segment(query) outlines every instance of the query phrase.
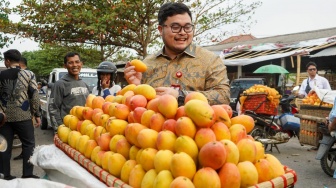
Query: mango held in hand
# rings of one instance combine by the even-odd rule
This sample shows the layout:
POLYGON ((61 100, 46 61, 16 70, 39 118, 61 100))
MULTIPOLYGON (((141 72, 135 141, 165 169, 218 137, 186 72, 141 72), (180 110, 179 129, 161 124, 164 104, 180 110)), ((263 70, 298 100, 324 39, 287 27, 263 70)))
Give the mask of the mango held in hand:
POLYGON ((212 126, 214 124, 215 120, 215 113, 214 111, 209 104, 203 101, 195 99, 192 99, 185 104, 185 112, 190 119, 192 119, 196 126, 202 128, 208 128, 212 126))
POLYGON ((135 70, 138 72, 144 72, 148 69, 147 68, 146 64, 145 64, 141 61, 137 59, 132 60, 130 63, 132 66, 135 66, 135 70))

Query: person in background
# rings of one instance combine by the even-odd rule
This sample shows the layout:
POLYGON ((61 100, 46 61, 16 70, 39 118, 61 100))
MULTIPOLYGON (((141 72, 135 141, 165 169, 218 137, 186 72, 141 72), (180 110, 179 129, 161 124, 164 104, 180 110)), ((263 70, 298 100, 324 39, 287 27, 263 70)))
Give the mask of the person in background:
POLYGON ((41 95, 46 94, 42 88, 42 83, 40 82, 37 83, 39 94, 43 94, 41 95))
POLYGON ((27 59, 23 57, 21 57, 19 65, 20 65, 21 69, 28 70, 29 70, 27 63, 27 59))
POLYGON ((194 26, 192 22, 192 16, 188 7, 182 3, 173 3, 169 2, 162 5, 158 14, 158 30, 164 43, 162 50, 145 58, 143 61, 147 66, 147 71, 143 73, 135 71, 134 67, 128 62, 125 67, 124 74, 125 78, 129 84, 148 84, 155 88, 158 95, 169 94, 177 98, 181 106, 185 97, 189 92, 198 91, 204 94, 211 105, 216 104, 230 104, 230 90, 226 67, 219 56, 192 43, 194 32, 194 26))
POLYGON ((320 89, 324 89, 331 90, 330 84, 329 83, 327 79, 318 75, 317 72, 317 67, 315 63, 314 62, 310 62, 306 65, 308 76, 308 78, 303 80, 303 81, 299 90, 298 95, 299 98, 303 98, 306 97, 313 87, 316 86, 320 89))
MULTIPOLYGON (((27 64, 27 59, 23 57, 21 57, 19 64, 21 69, 29 71, 33 74, 35 74, 31 71, 30 71, 27 65, 28 63, 27 64)), ((17 156, 12 159, 14 160, 18 160, 23 159, 23 153, 21 150, 21 153, 17 156)), ((38 87, 38 89, 40 95, 40 90, 38 87)))
POLYGON ((24 70, 20 68, 21 53, 18 50, 12 49, 4 52, 5 65, 9 65, 8 69, 0 72, 0 112, 5 113, 6 115, 6 121, 4 125, 0 127, 0 132, 6 139, 8 143, 8 149, 4 152, 0 152, 0 173, 4 174, 4 179, 9 180, 16 178, 10 174, 11 169, 10 162, 14 133, 18 135, 22 143, 23 163, 22 178, 39 178, 33 174, 33 165, 28 162, 29 158, 33 154, 33 150, 35 146, 34 129, 32 118, 34 118, 36 122, 35 126, 38 127, 41 123, 39 107, 39 98, 35 76, 31 71, 24 70), (34 117, 31 117, 33 113, 34 117))
POLYGON ((41 88, 45 94, 47 94, 48 86, 48 84, 46 80, 42 79, 42 88, 41 88))
POLYGON ((116 96, 116 94, 121 88, 120 86, 115 84, 115 82, 114 82, 117 75, 117 69, 115 65, 111 62, 105 61, 101 63, 100 63, 97 69, 98 83, 96 84, 98 85, 93 88, 92 93, 93 94, 97 96, 101 96, 105 98, 106 96, 111 95, 116 96))
POLYGON ((51 90, 49 108, 49 112, 51 120, 52 125, 56 132, 59 125, 63 124, 63 117, 69 114, 72 107, 77 105, 80 106, 84 106, 86 102, 86 99, 90 92, 88 85, 79 77, 80 72, 83 64, 78 53, 74 52, 70 52, 65 55, 64 60, 64 67, 68 70, 67 74, 57 81, 55 83, 51 90))

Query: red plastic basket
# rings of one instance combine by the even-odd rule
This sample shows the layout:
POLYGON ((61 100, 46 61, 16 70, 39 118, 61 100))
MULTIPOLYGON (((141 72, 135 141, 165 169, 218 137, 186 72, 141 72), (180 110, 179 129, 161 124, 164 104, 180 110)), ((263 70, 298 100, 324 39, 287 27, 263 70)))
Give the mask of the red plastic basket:
POLYGON ((254 94, 252 95, 248 95, 243 104, 242 111, 243 112, 247 111, 245 110, 250 110, 256 112, 254 113, 269 115, 276 115, 278 114, 278 110, 276 105, 271 103, 267 98, 267 94, 254 94))

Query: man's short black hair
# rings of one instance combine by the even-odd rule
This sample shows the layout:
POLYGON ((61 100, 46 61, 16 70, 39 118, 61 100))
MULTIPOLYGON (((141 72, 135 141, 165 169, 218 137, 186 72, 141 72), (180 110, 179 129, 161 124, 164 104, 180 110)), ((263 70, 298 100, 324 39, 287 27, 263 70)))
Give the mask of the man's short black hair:
POLYGON ((4 54, 4 58, 5 60, 9 60, 11 62, 19 62, 21 58, 21 54, 18 50, 14 49, 10 49, 3 53, 4 54))
POLYGON ((64 64, 67 64, 67 60, 69 57, 73 57, 77 55, 81 61, 81 58, 79 54, 80 53, 74 52, 69 52, 65 55, 64 60, 64 64))
POLYGON ((21 57, 20 62, 24 64, 25 66, 29 66, 27 64, 27 59, 23 57, 21 57))
POLYGON ((185 4, 181 3, 175 3, 169 2, 164 4, 163 4, 160 9, 158 15, 158 19, 159 25, 163 25, 167 18, 175 15, 180 14, 188 13, 192 21, 192 16, 190 10, 185 4))
POLYGON ((311 61, 307 63, 306 68, 307 70, 309 66, 315 66, 317 69, 317 66, 315 62, 311 61))

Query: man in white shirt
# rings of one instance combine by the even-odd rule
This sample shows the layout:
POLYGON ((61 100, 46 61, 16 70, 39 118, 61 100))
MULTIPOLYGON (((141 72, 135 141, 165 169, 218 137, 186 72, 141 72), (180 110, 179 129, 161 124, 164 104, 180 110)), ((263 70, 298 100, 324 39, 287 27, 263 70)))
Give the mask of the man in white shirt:
POLYGON ((331 89, 330 85, 327 79, 318 75, 317 72, 317 67, 315 63, 313 62, 309 62, 306 66, 308 74, 309 75, 307 79, 303 80, 298 95, 299 98, 303 98, 313 89, 315 85, 316 86, 320 89, 324 89, 331 90, 331 89))

